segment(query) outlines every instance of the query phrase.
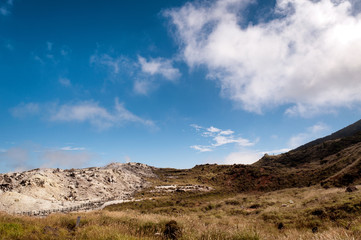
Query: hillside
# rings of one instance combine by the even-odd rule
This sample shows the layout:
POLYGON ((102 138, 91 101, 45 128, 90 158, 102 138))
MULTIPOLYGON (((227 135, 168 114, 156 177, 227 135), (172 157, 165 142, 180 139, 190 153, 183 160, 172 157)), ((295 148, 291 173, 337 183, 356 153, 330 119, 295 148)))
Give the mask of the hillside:
POLYGON ((233 164, 235 165, 222 165, 212 164, 198 165, 191 169, 182 170, 172 169, 155 169, 155 172, 164 183, 183 184, 205 184, 219 189, 238 192, 257 191, 270 191, 294 187, 305 187, 320 184, 325 187, 336 186, 347 186, 351 184, 361 184, 361 120, 326 137, 318 139, 286 153, 274 156, 266 155, 257 162, 251 165, 233 164))
POLYGON ((39 211, 45 211, 38 214, 44 215, 54 211, 65 212, 82 209, 84 210, 99 207, 106 202, 114 200, 128 199, 136 191, 144 187, 148 184, 145 178, 154 177, 151 167, 143 164, 135 163, 122 164, 118 163, 113 163, 103 167, 97 167, 81 169, 72 169, 68 170, 56 169, 36 169, 18 173, 0 174, 0 211, 15 212, 30 212, 35 213, 39 211))

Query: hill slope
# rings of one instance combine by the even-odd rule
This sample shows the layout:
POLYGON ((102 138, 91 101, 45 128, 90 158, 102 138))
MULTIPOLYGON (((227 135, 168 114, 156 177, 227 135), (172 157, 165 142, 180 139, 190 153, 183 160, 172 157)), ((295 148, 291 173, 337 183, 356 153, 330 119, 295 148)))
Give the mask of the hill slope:
POLYGON ((344 186, 361 183, 361 120, 326 137, 318 139, 286 153, 274 156, 265 155, 257 162, 251 165, 243 165, 239 164, 229 165, 220 165, 214 164, 198 165, 191 169, 184 170, 170 169, 157 169, 156 173, 164 183, 193 183, 209 185, 222 190, 242 192, 247 191, 269 191, 293 187, 305 187, 320 184, 325 187, 330 186, 344 186))

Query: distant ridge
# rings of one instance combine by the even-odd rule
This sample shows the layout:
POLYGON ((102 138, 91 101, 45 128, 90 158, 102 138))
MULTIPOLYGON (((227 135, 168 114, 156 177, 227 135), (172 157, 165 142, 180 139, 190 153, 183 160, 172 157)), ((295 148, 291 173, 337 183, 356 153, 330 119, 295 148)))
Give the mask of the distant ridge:
POLYGON ((331 140, 334 140, 346 137, 349 137, 358 133, 359 132, 361 132, 361 119, 356 122, 344 128, 325 137, 321 138, 315 140, 305 144, 295 149, 296 150, 302 150, 302 149, 317 145, 318 144, 331 140))

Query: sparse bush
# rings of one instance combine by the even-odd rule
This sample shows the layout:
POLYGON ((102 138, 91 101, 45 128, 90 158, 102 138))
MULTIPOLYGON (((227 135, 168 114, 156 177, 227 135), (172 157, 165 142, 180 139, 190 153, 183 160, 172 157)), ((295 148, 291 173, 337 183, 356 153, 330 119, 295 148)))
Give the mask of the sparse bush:
POLYGON ((172 239, 174 240, 178 239, 181 235, 181 229, 178 225, 176 221, 172 220, 165 224, 165 228, 163 232, 164 236, 168 239, 172 239))

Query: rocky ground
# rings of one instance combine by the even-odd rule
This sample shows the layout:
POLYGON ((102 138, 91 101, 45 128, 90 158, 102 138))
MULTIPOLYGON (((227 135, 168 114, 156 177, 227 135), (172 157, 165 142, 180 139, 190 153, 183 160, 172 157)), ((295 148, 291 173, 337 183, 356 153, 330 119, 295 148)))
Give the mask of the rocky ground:
POLYGON ((145 179, 151 177, 155 177, 152 168, 144 164, 136 163, 113 163, 103 167, 96 167, 81 169, 72 169, 68 170, 56 169, 36 169, 28 171, 15 173, 0 174, 0 211, 5 211, 9 213, 23 213, 45 215, 50 212, 67 211, 96 208, 109 201, 116 201, 129 199, 133 193, 149 185, 145 179))

